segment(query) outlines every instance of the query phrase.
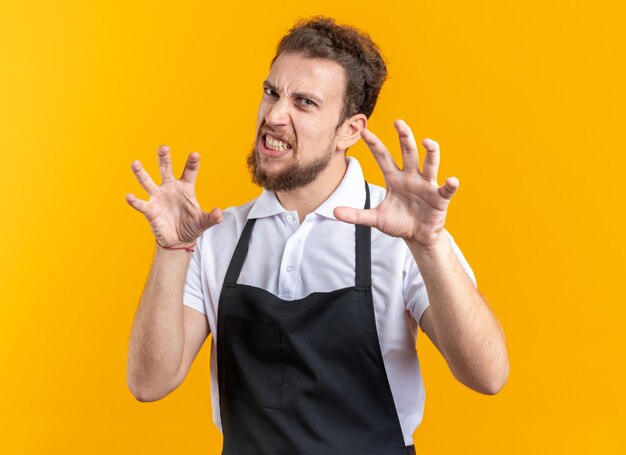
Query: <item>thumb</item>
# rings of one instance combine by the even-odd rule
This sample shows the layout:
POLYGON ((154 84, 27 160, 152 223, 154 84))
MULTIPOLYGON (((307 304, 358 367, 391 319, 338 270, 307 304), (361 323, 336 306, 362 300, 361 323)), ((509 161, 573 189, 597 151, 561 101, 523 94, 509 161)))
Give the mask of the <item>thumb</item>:
POLYGON ((444 198, 450 200, 459 187, 459 182, 458 178, 454 177, 449 177, 442 186, 438 188, 439 194, 444 198))
POLYGON ((359 209, 348 207, 340 206, 335 208, 333 214, 338 220, 353 224, 358 224, 373 227, 377 227, 377 213, 376 209, 359 209))
POLYGON ((202 211, 200 217, 200 226, 203 231, 211 227, 216 224, 219 224, 223 219, 223 214, 220 208, 214 208, 210 213, 208 212, 202 211))

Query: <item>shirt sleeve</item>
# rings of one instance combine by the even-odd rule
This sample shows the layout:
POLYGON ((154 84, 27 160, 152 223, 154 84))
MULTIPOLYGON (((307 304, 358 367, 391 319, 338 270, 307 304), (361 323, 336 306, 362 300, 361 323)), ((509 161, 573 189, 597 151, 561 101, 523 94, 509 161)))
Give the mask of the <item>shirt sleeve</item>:
POLYGON ((201 248, 201 242, 199 238, 196 247, 192 255, 187 272, 185 281, 183 301, 184 305, 188 306, 204 314, 207 314, 205 303, 204 293, 202 288, 201 271, 201 258, 200 254, 201 248))
MULTIPOLYGON (((423 279, 415 261, 410 251, 407 246, 407 252, 405 260, 403 289, 406 308, 410 311, 416 321, 419 322, 424 312, 429 307, 429 302, 428 297, 423 279)), ((451 247, 464 270, 475 287, 477 287, 475 276, 471 268, 451 235, 446 230, 450 243, 451 247)))

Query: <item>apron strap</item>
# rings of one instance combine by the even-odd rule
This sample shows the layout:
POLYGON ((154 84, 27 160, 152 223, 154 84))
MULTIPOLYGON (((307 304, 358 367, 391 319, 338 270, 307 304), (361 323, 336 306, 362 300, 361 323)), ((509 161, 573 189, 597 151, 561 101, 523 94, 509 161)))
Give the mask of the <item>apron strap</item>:
POLYGON ((224 282, 224 285, 231 287, 235 287, 248 252, 251 235, 252 230, 256 221, 256 217, 248 220, 240 237, 227 271, 224 282))
MULTIPOLYGON (((356 225, 355 229, 356 269, 355 288, 360 291, 368 291, 371 287, 371 227, 362 225, 356 225)), ((370 209, 370 195, 368 183, 365 182, 366 199, 364 209, 370 209)))
MULTIPOLYGON (((355 245, 356 267, 355 286, 357 290, 369 290, 371 287, 371 228, 363 225, 355 225, 355 245)), ((248 252, 251 235, 256 219, 253 218, 248 220, 239 239, 227 271, 224 282, 224 286, 235 287, 248 252)), ((365 182, 366 199, 364 209, 370 209, 370 196, 368 184, 365 182)))

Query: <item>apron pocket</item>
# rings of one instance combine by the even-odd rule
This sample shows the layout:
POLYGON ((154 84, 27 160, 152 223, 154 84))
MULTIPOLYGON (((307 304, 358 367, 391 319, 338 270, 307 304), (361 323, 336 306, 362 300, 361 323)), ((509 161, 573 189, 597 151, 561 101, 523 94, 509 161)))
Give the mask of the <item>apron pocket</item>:
POLYGON ((223 348, 225 352, 225 366, 226 394, 233 399, 266 408, 280 409, 284 375, 284 364, 280 347, 281 336, 280 329, 281 328, 228 315, 226 319, 225 331, 227 336, 223 348))

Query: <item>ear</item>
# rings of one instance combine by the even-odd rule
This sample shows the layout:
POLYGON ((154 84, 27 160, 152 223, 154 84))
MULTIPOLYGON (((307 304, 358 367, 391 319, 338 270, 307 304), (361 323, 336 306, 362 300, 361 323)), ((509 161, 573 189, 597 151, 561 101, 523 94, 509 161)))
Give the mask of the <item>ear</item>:
POLYGON ((337 136, 338 142, 337 140, 336 150, 344 152, 347 149, 355 144, 361 138, 361 131, 367 127, 367 117, 363 114, 356 114, 345 120, 343 124, 340 127, 337 136))

